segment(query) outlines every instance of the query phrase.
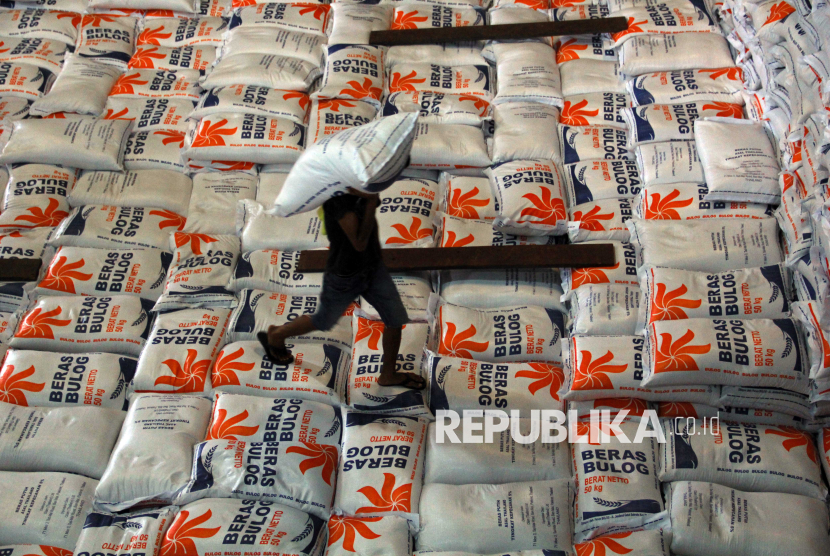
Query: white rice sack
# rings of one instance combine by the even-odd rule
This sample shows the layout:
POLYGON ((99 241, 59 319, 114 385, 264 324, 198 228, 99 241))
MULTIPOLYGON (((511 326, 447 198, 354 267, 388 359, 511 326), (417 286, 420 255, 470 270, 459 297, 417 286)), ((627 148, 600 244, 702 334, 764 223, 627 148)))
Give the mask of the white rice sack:
MULTIPOLYGON (((326 551, 326 556, 351 556, 356 552, 360 554, 374 554, 386 556, 411 556, 413 540, 409 527, 409 522, 404 518, 397 516, 369 517, 354 517, 333 515, 329 518, 328 527, 329 540, 326 551)), ((341 3, 333 5, 344 5, 341 3)))
POLYGON ((747 408, 788 415, 808 422, 812 417, 810 397, 806 394, 771 388, 724 386, 721 390, 721 396, 717 405, 721 407, 729 407, 735 410, 747 408))
POLYGON ((498 215, 493 222, 495 228, 502 228, 513 233, 520 232, 529 235, 563 235, 567 228, 567 214, 565 206, 565 191, 560 167, 555 161, 535 160, 518 160, 494 166, 486 170, 498 209, 498 215))
MULTIPOLYGON (((436 425, 432 423, 428 426, 424 482, 456 485, 473 484, 502 484, 517 481, 535 481, 571 478, 570 456, 567 444, 544 442, 539 438, 527 444, 518 443, 512 438, 510 429, 501 430, 492 442, 474 443, 454 443, 444 436, 440 443, 437 438, 436 425)), ((529 419, 522 419, 518 426, 523 435, 527 435, 531 426, 529 419)))
POLYGON ((394 8, 393 17, 390 28, 394 30, 407 29, 421 29, 455 27, 482 26, 487 23, 487 10, 480 8, 468 8, 411 3, 394 8))
POLYGON ((0 341, 3 345, 3 353, 5 354, 8 348, 7 345, 10 339, 17 328, 20 316, 18 312, 4 312, 0 314, 0 341))
POLYGON ((493 104, 524 101, 537 102, 561 107, 563 100, 560 76, 553 49, 546 44, 535 42, 525 42, 521 43, 494 43, 492 46, 496 60, 498 90, 493 104))
POLYGON ((185 223, 185 217, 164 209, 146 209, 142 207, 82 206, 74 208, 69 216, 56 228, 54 237, 50 243, 56 246, 70 246, 105 249, 144 248, 154 248, 170 251, 169 242, 170 233, 182 229, 185 223))
POLYGON ((220 58, 213 66, 209 74, 201 80, 200 84, 205 90, 220 87, 230 88, 239 85, 296 91, 306 91, 319 75, 319 69, 311 63, 299 59, 268 54, 250 53, 224 57, 220 58))
POLYGON ((364 125, 375 119, 379 109, 367 102, 343 100, 342 99, 320 100, 315 99, 311 103, 309 118, 307 146, 313 144, 325 137, 353 127, 364 125))
POLYGON ((650 104, 639 107, 626 109, 623 114, 626 119, 630 133, 628 146, 633 147, 648 143, 689 140, 694 139, 694 122, 700 118, 718 117, 743 118, 743 108, 738 104, 719 102, 693 101, 676 104, 650 104))
POLYGON ((278 90, 273 88, 248 85, 232 85, 209 90, 201 97, 190 117, 194 119, 199 119, 219 113, 237 112, 290 120, 300 124, 305 124, 307 110, 310 102, 306 94, 298 91, 278 90))
POLYGON ((410 167, 423 169, 452 171, 467 168, 481 168, 489 166, 491 162, 484 136, 482 130, 473 126, 440 124, 427 124, 419 122, 415 128, 415 133, 410 156, 410 167))
POLYGON ((25 164, 11 168, 5 189, 0 216, 0 230, 20 229, 57 226, 68 214, 69 206, 67 198, 77 181, 77 170, 42 164, 25 164))
POLYGON ((70 206, 93 205, 112 205, 122 207, 139 207, 158 208, 186 215, 192 188, 192 180, 185 175, 170 171, 160 170, 145 170, 124 173, 112 172, 87 172, 79 179, 68 198, 70 206))
POLYGON ((650 6, 636 7, 624 9, 615 12, 615 17, 628 17, 628 29, 617 33, 611 33, 615 48, 634 37, 651 34, 668 35, 688 33, 714 33, 719 34, 720 30, 704 4, 666 2, 654 4, 650 6))
POLYGON ((442 208, 448 215, 460 218, 491 221, 497 217, 498 213, 496 202, 493 196, 488 178, 454 176, 448 173, 442 173, 439 185, 443 193, 442 208))
POLYGON ((233 30, 238 27, 261 25, 279 29, 284 29, 318 35, 325 36, 327 30, 331 6, 326 4, 317 4, 313 5, 280 3, 265 3, 251 6, 246 6, 235 11, 228 27, 233 30))
POLYGON ((808 302, 797 302, 792 304, 796 318, 802 323, 810 353, 810 379, 825 381, 830 374, 830 345, 822 325, 822 309, 813 301, 808 302))
POLYGON ((120 68, 77 56, 69 56, 62 70, 47 94, 34 102, 30 108, 30 114, 37 116, 45 116, 59 112, 67 112, 97 116, 101 114, 104 110, 108 94, 121 73, 120 68))
POLYGON ((165 276, 172 258, 170 253, 154 249, 96 249, 77 247, 60 247, 48 267, 45 275, 34 290, 37 295, 75 295, 128 294, 139 296, 143 299, 154 301, 161 295, 165 276))
POLYGON ((588 442, 572 444, 574 466, 577 488, 577 498, 575 510, 575 540, 584 541, 607 532, 619 532, 638 528, 664 510, 658 477, 658 443, 654 437, 643 438, 637 443, 633 442, 639 429, 646 425, 636 418, 630 418, 619 425, 617 430, 602 428, 599 423, 579 422, 576 427, 578 436, 587 438, 588 442), (601 437, 594 444, 590 438, 592 434, 601 437), (603 442, 601 431, 608 435, 607 441, 603 442))
POLYGON ((559 278, 558 272, 552 269, 502 269, 481 271, 455 270, 446 271, 440 275, 440 296, 451 304, 474 308, 494 308, 511 305, 537 305, 565 312, 564 306, 559 299, 563 293, 559 278))
MULTIPOLYGON (((383 352, 382 341, 385 325, 380 321, 360 317, 354 314, 352 324, 354 333, 351 356, 351 367, 344 382, 344 402, 356 410, 388 415, 400 415, 419 416, 428 415, 424 392, 397 386, 382 386, 376 382, 382 367, 383 352)), ((401 345, 397 358, 396 371, 416 374, 425 378, 426 372, 426 356, 425 349, 429 334, 429 326, 425 323, 409 323, 402 328, 401 345)))
POLYGON ((803 556, 818 556, 827 554, 827 538, 828 516, 824 502, 809 497, 777 493, 747 493, 711 483, 679 481, 668 485, 666 494, 668 510, 672 519, 672 553, 685 556, 698 556, 727 553, 731 556, 772 556, 792 550, 803 556))
POLYGON ((714 272, 771 265, 782 262, 783 256, 778 241, 777 223, 771 218, 748 221, 734 219, 691 221, 656 221, 632 219, 629 223, 632 244, 637 251, 638 265, 660 266, 690 270, 714 272))
POLYGON ((278 545, 281 553, 307 555, 320 553, 324 536, 319 533, 325 526, 325 521, 316 516, 273 501, 263 501, 210 498, 187 504, 180 509, 161 546, 161 554, 167 555, 176 553, 183 541, 191 542, 194 556, 213 554, 217 556, 231 556, 242 548, 238 545, 264 547, 278 545), (252 525, 254 518, 270 526, 258 527, 252 525), (189 536, 194 532, 203 536, 189 536))
POLYGON ((206 160, 221 160, 250 162, 259 164, 292 163, 298 159, 303 149, 305 134, 305 127, 292 121, 251 114, 229 113, 218 113, 202 119, 187 135, 182 155, 197 161, 206 160))
POLYGON ((90 556, 103 553, 115 546, 123 547, 118 550, 148 550, 150 556, 156 556, 166 533, 178 508, 170 507, 140 510, 124 514, 116 514, 94 510, 88 514, 75 549, 79 556, 90 556))
POLYGON ((613 127, 592 126, 588 127, 574 127, 566 125, 559 125, 559 135, 563 164, 568 164, 596 159, 615 160, 626 160, 633 159, 633 155, 627 150, 628 134, 626 130, 613 127))
POLYGON ((0 52, 0 62, 21 63, 37 66, 55 73, 60 72, 63 66, 65 54, 68 45, 63 42, 38 38, 22 38, 16 39, 5 36, 0 41, 3 52, 0 52))
POLYGON ((684 401, 715 405, 719 397, 719 389, 713 386, 699 386, 683 385, 660 388, 642 388, 644 340, 642 336, 624 335, 607 336, 595 335, 572 335, 563 345, 565 379, 560 392, 566 401, 587 401, 613 398, 632 397, 651 402, 675 402, 684 401))
MULTIPOLYGON (((429 279, 424 275, 406 275, 396 274, 391 276, 411 322, 428 321, 428 306, 429 298, 432 292, 429 279)), ((382 320, 376 309, 365 299, 361 295, 360 300, 360 307, 355 310, 357 314, 372 320, 382 320)))
POLYGON ((632 217, 632 200, 625 198, 613 198, 584 203, 571 207, 568 225, 568 236, 572 243, 577 243, 590 240, 615 240, 626 242, 630 239, 626 222, 632 217))
POLYGON ((824 427, 819 431, 818 435, 819 457, 820 457, 822 466, 826 474, 830 466, 830 448, 830 440, 828 440, 828 435, 830 435, 830 430, 828 427, 824 427))
POLYGON ((78 35, 77 27, 81 20, 80 14, 33 8, 27 8, 16 10, 3 10, 0 14, 0 36, 18 39, 40 39, 61 42, 71 46, 75 45, 78 35))
POLYGON ((230 31, 225 42, 222 47, 222 56, 251 53, 270 54, 283 57, 297 58, 319 67, 324 62, 326 37, 300 32, 262 27, 247 27, 243 26, 230 31))
POLYGON ((189 18, 172 17, 145 19, 143 27, 136 41, 136 45, 151 45, 177 48, 185 46, 202 45, 212 45, 218 47, 223 43, 228 24, 227 20, 220 17, 209 17, 201 16, 189 18))
POLYGON ((715 201, 731 201, 776 204, 780 201, 781 191, 778 182, 780 168, 777 156, 763 125, 744 120, 722 119, 697 120, 694 125, 695 133, 695 141, 709 190, 706 200, 715 201))
POLYGON ((341 457, 335 500, 335 511, 358 516, 381 516, 394 515, 417 519, 422 486, 422 474, 427 426, 427 420, 399 415, 392 418, 372 413, 360 413, 344 409, 343 414, 344 426, 341 457))
MULTIPOLYGON (((788 262, 800 260, 805 256, 809 256, 809 252, 813 245, 813 231, 809 211, 802 205, 800 196, 794 187, 789 189, 781 191, 781 203, 774 213, 776 219, 783 232, 786 243, 786 247, 788 262)), ((787 175, 782 173, 782 177, 787 175)))
POLYGON ((204 73, 214 63, 216 56, 216 47, 209 45, 201 45, 183 46, 178 48, 148 45, 142 45, 135 50, 127 65, 127 69, 155 69, 168 71, 183 70, 195 70, 204 73))
POLYGON ((76 54, 81 57, 92 59, 101 63, 115 67, 123 72, 134 51, 139 27, 139 18, 127 16, 118 17, 89 15, 82 18, 76 50, 76 54))
POLYGON ((121 511, 140 503, 163 504, 171 502, 176 491, 185 485, 189 478, 192 464, 193 445, 204 439, 211 411, 211 401, 201 397, 170 394, 138 394, 133 397, 119 438, 106 471, 95 492, 98 507, 110 511, 121 511))
MULTIPOLYGON (((526 9, 514 10, 517 5, 503 5, 503 2, 497 2, 495 7, 488 12, 489 20, 489 25, 519 24, 526 23, 537 23, 549 21, 547 10, 550 3, 546 0, 541 1, 547 5, 532 9, 526 9)), ((539 37, 534 40, 538 42, 543 42, 550 45, 551 37, 539 37)), ((488 41, 488 46, 494 42, 488 41)), ((527 8, 531 6, 525 6, 527 8)))
POLYGON ((492 159, 495 164, 521 159, 539 159, 561 161, 560 147, 557 131, 557 125, 559 118, 559 110, 552 106, 536 103, 504 103, 496 106, 493 112, 495 127, 492 150, 492 159))
POLYGON ((0 437, 0 468, 4 471, 49 471, 74 473, 99 480, 105 469, 125 415, 120 409, 108 409, 88 407, 25 408, 19 405, 0 402, 0 420, 4 425, 0 437))
POLYGON ((558 364, 562 364, 561 341, 565 334, 565 315, 557 311, 537 306, 521 306, 479 310, 462 307, 439 301, 434 325, 436 330, 439 355, 469 359, 490 363, 543 361, 558 364))
POLYGON ((72 551, 81 532, 87 513, 92 510, 93 496, 98 481, 70 473, 34 473, 0 472, 0 545, 17 544, 31 544, 45 546, 44 553, 51 556, 72 551))
POLYGON ((489 102, 494 96, 494 82, 489 65, 465 66, 445 66, 423 63, 408 64, 402 63, 396 65, 388 70, 388 87, 390 93, 403 92, 428 92, 471 96, 484 99, 489 102))
POLYGON ((381 244, 387 248, 422 247, 432 247, 434 242, 432 225, 433 213, 437 206, 438 184, 434 181, 414 179, 397 179, 386 189, 379 193, 381 203, 376 211, 378 237, 381 244))
POLYGON ((635 152, 637 163, 642 181, 645 186, 686 183, 700 184, 705 182, 704 170, 694 141, 669 141, 665 142, 644 144, 636 147, 635 152))
POLYGON ((555 409, 564 412, 564 403, 558 392, 565 378, 562 367, 549 363, 486 363, 464 358, 443 357, 430 352, 428 366, 430 382, 430 410, 435 414, 441 410, 463 411, 496 409, 508 412, 515 410, 525 417, 530 417, 530 411, 555 409))
MULTIPOLYGON (((239 297, 239 304, 232 313, 225 340, 229 343, 246 340, 255 340, 257 332, 267 330, 268 326, 278 326, 293 320, 302 315, 316 312, 318 301, 317 296, 288 295, 257 290, 243 290, 239 297)), ((351 350, 352 333, 351 318, 351 308, 338 321, 333 328, 327 331, 314 331, 304 335, 294 337, 296 341, 319 341, 331 344, 344 350, 351 350)))
POLYGON ((53 228, 43 227, 21 232, 17 231, 6 234, 0 234, 0 260, 5 259, 31 259, 33 258, 44 259, 42 263, 47 264, 52 255, 51 249, 47 249, 47 241, 53 233, 53 228))
POLYGON ((393 11, 393 6, 387 5, 351 4, 343 2, 331 3, 330 28, 328 40, 329 45, 350 44, 369 44, 370 35, 372 31, 389 30, 393 11))
POLYGON ((15 121, 11 138, 4 146, 0 158, 1 164, 32 163, 59 164, 67 167, 95 170, 122 170, 123 149, 130 132, 131 125, 129 121, 105 120, 89 117, 80 117, 67 120, 55 119, 15 121))
POLYGON ((471 550, 477 553, 489 553, 539 549, 552 550, 570 550, 572 545, 572 519, 571 502, 574 489, 571 478, 495 485, 481 484, 462 485, 426 484, 421 495, 420 530, 416 544, 419 550, 444 551, 448 550, 463 551, 471 550), (514 508, 521 508, 521 513, 510 515, 506 500, 510 500, 514 508))
POLYGON ((637 76, 649 73, 717 67, 731 67, 735 65, 726 39, 721 35, 710 33, 683 32, 669 35, 640 35, 625 41, 620 48, 620 68, 623 73, 630 76, 637 76))
POLYGON ((199 86, 199 73, 194 70, 179 70, 175 71, 153 70, 131 70, 119 76, 109 94, 113 97, 132 98, 173 98, 190 100, 194 102, 198 101, 201 93, 199 86))
POLYGON ((638 194, 641 189, 641 182, 638 168, 636 162, 632 160, 589 160, 566 165, 564 169, 569 204, 574 207, 586 203, 603 200, 630 198, 638 194))
POLYGON ((127 409, 126 386, 135 373, 136 359, 108 353, 95 353, 75 354, 11 349, 6 353, 0 377, 0 383, 4 384, 2 401, 23 406, 42 407, 73 407, 90 406, 122 410, 127 409))
POLYGON ((628 108, 630 103, 628 94, 607 92, 593 93, 564 98, 563 105, 560 115, 560 124, 571 126, 607 126, 626 130, 627 126, 622 113, 623 109, 628 108))
POLYGON ((140 355, 135 376, 131 384, 131 389, 136 392, 181 393, 205 393, 211 390, 210 369, 218 353, 230 314, 228 309, 200 309, 183 310, 160 314, 155 321, 146 346, 140 355))
POLYGON ((581 36, 563 36, 557 37, 555 44, 557 64, 561 65, 571 61, 584 59, 611 62, 618 62, 618 57, 613 47, 612 41, 607 35, 601 34, 595 34, 587 37, 581 36))
MULTIPOLYGON (((762 318, 783 318, 789 315, 791 307, 788 299, 791 289, 790 276, 782 264, 722 272, 695 271, 656 267, 641 267, 638 273, 643 294, 643 310, 638 325, 638 331, 654 322, 664 320, 678 320, 690 318, 720 318, 724 317, 745 319, 762 318)), ((787 387, 783 384, 740 384, 735 385, 750 386, 772 386, 787 387)))
MULTIPOLYGON (((477 42, 463 42, 457 43, 393 46, 388 48, 386 59, 386 67, 391 68, 396 65, 404 63, 426 63, 446 66, 461 65, 484 65, 488 62, 483 58, 481 45, 477 42)), ((330 37, 330 45, 334 43, 330 37)))
POLYGON ((0 312, 16 312, 24 305, 29 302, 29 296, 35 283, 33 282, 22 282, 16 281, 14 282, 6 282, 0 283, 0 312))
MULTIPOLYGON (((308 249, 326 248, 329 243, 327 237, 323 232, 323 223, 316 211, 311 211, 288 217, 275 216, 267 214, 263 206, 257 202, 242 201, 237 208, 237 227, 241 240, 243 252, 266 249, 276 249, 282 251, 298 251, 308 249)), ((270 174, 262 174, 260 179, 265 176, 270 174)))
POLYGON ((338 45, 328 47, 324 74, 318 90, 311 94, 312 98, 323 98, 353 100, 363 100, 381 108, 380 100, 385 86, 384 73, 384 58, 385 52, 383 47, 364 45, 338 45))
POLYGON ((336 406, 342 402, 339 386, 349 369, 350 359, 349 354, 332 345, 306 342, 293 343, 289 340, 286 345, 295 356, 295 362, 288 365, 276 365, 268 358, 259 341, 229 343, 220 351, 211 370, 211 380, 215 392, 224 392, 269 398, 277 396, 323 403, 336 406))
POLYGON ((7 120, 11 122, 27 118, 31 101, 24 98, 14 97, 7 97, 5 98, 0 98, 0 120, 7 120))
POLYGON ((127 98, 119 96, 107 98, 105 119, 112 120, 131 120, 133 124, 132 132, 166 130, 164 131, 177 130, 186 131, 188 126, 187 119, 193 117, 193 101, 186 99, 164 98, 127 98))
POLYGON ((438 213, 436 219, 440 234, 437 247, 493 246, 528 245, 541 245, 554 244, 556 239, 552 236, 533 236, 515 235, 494 229, 491 221, 460 218, 438 213))
POLYGON ((668 517, 664 513, 662 519, 656 518, 646 525, 652 527, 657 527, 664 524, 663 528, 655 529, 640 529, 632 531, 613 533, 594 538, 585 542, 575 544, 574 548, 578 554, 602 554, 606 549, 612 551, 623 551, 641 556, 670 556, 669 549, 671 536, 670 523, 668 517))
POLYGON ((627 83, 627 88, 634 106, 650 104, 669 104, 696 101, 721 102, 743 104, 742 69, 735 67, 716 69, 679 70, 658 72, 639 76, 627 83))
POLYGON ((606 4, 602 3, 595 4, 591 3, 583 3, 572 5, 567 1, 555 2, 562 5, 554 6, 552 0, 549 14, 551 21, 570 21, 602 18, 609 16, 609 10, 606 4))
POLYGON ((240 291, 244 289, 257 289, 295 295, 319 295, 322 290, 323 273, 301 273, 296 270, 299 260, 299 251, 262 250, 256 250, 243 253, 239 258, 228 288, 233 291, 240 291))
POLYGON ((183 231, 189 233, 235 235, 236 215, 234 211, 229 210, 230 206, 235 208, 239 201, 247 199, 254 199, 256 195, 257 178, 243 172, 210 172, 193 175, 193 186, 189 206, 187 210, 188 218, 183 231))
POLYGON ((462 94, 446 94, 437 92, 417 90, 413 92, 407 91, 394 92, 386 97, 383 109, 383 115, 387 116, 403 112, 419 112, 420 122, 430 124, 455 124, 475 126, 481 125, 491 113, 491 106, 489 101, 483 98, 462 94))
POLYGON ((284 217, 315 209, 323 204, 329 197, 350 187, 367 191, 379 191, 385 187, 373 187, 372 183, 381 183, 397 175, 407 163, 415 133, 417 114, 409 114, 385 117, 365 125, 349 129, 328 137, 305 150, 292 169, 274 204, 273 213, 284 217))
POLYGON ((196 13, 199 3, 193 0, 173 0, 172 2, 165 0, 89 0, 89 8, 94 10, 105 9, 140 10, 169 10, 186 13, 196 13))
POLYGON ((570 302, 570 314, 571 318, 570 331, 572 335, 580 334, 593 335, 631 335, 635 333, 640 302, 640 291, 637 286, 616 284, 589 284, 571 291, 567 295, 570 302))
POLYGON ((625 82, 618 63, 614 62, 587 59, 585 60, 575 60, 571 63, 561 65, 559 69, 561 78, 563 96, 573 96, 601 92, 626 93, 625 82))

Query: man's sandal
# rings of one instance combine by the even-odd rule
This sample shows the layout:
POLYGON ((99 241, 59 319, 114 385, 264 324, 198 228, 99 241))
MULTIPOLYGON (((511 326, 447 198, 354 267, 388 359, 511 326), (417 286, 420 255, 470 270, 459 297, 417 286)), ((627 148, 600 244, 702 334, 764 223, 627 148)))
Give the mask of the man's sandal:
POLYGON ((412 390, 421 391, 426 388, 426 380, 422 377, 419 376, 412 373, 405 373, 406 378, 403 382, 384 386, 391 387, 400 387, 407 388, 412 390))
POLYGON ((272 362, 280 366, 288 365, 294 362, 295 358, 291 352, 285 347, 279 348, 271 345, 268 341, 268 337, 266 332, 258 332, 256 336, 265 351, 266 357, 272 362))

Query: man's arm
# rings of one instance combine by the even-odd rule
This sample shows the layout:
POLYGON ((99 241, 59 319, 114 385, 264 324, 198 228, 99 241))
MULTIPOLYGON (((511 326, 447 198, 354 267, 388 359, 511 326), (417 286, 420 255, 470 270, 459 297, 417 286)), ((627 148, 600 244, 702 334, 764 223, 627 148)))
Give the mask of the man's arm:
POLYGON ((366 250, 370 238, 376 226, 376 221, 374 212, 379 203, 379 198, 376 196, 366 199, 366 208, 362 220, 359 220, 356 213, 352 212, 346 213, 342 218, 338 220, 338 223, 353 246, 358 252, 362 252, 366 250))

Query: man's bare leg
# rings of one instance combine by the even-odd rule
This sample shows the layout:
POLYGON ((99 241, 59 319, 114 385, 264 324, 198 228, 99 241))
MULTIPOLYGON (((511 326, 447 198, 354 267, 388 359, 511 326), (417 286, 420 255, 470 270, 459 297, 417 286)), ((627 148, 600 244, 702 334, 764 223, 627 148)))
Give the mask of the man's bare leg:
POLYGON ((268 343, 275 348, 280 349, 285 349, 285 340, 290 337, 302 335, 316 330, 311 318, 309 315, 303 315, 290 322, 280 326, 269 326, 267 331, 268 343))
POLYGON ((389 386, 400 385, 408 382, 423 384, 424 380, 417 374, 405 372, 397 373, 396 371, 397 357, 399 353, 401 338, 401 327, 391 327, 385 326, 382 338, 383 356, 383 361, 380 375, 378 378, 378 384, 382 386, 389 386))

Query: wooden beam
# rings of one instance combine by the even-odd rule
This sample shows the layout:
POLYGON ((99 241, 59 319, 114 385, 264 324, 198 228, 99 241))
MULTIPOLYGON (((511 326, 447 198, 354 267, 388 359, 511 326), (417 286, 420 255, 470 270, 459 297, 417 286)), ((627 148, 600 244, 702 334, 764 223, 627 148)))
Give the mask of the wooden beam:
MULTIPOLYGON (((615 250, 613 244, 591 244, 589 245, 543 245, 492 247, 471 247, 388 249, 382 250, 384 262, 390 271, 407 272, 430 270, 465 270, 511 268, 560 268, 609 267, 615 264, 615 250)), ((318 272, 324 270, 328 256, 328 250, 302 251, 297 269, 298 272, 318 272)))
POLYGON ((411 29, 380 31, 371 31, 369 44, 386 46, 432 44, 488 40, 519 40, 539 37, 571 35, 591 35, 603 33, 614 33, 626 30, 628 26, 626 17, 611 17, 607 18, 565 21, 459 27, 448 27, 429 29, 411 29))
POLYGON ((32 282, 37 280, 42 263, 41 259, 2 259, 0 262, 0 282, 32 282))

